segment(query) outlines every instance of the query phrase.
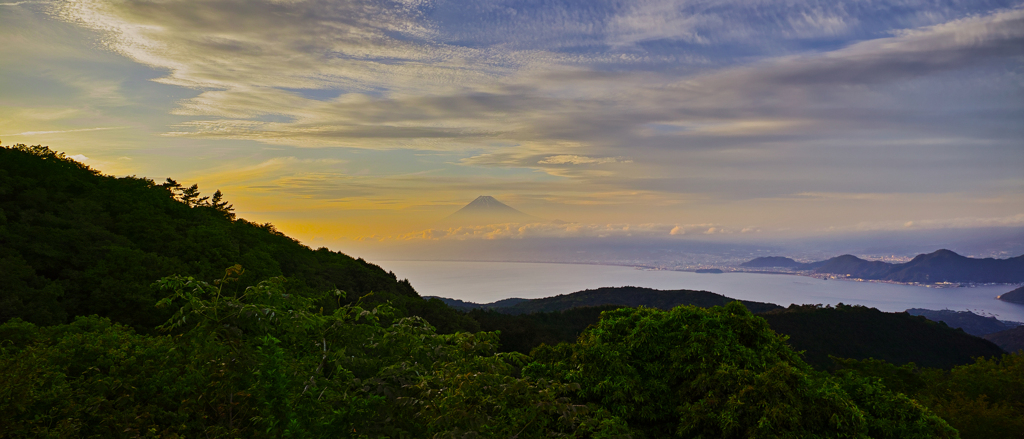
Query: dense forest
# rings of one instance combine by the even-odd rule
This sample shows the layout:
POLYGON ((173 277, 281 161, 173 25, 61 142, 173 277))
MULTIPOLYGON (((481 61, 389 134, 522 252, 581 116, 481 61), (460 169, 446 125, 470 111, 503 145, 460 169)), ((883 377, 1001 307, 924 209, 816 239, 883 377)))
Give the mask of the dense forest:
MULTIPOLYGON (((493 310, 463 312, 418 296, 412 286, 376 266, 327 249, 310 249, 265 225, 237 219, 220 192, 205 198, 195 185, 105 176, 44 147, 18 145, 0 149, 0 372, 0 437, 268 437, 721 438, 744 437, 975 438, 1024 437, 1024 355, 998 353, 935 368, 870 359, 830 358, 830 367, 813 367, 789 338, 770 327, 771 315, 864 314, 863 326, 879 320, 870 310, 809 307, 754 316, 741 302, 675 306, 668 310, 614 305, 500 317, 534 319, 534 333, 552 336, 524 338, 519 349, 504 349, 493 310)), ((933 323, 940 334, 953 329, 933 323)))

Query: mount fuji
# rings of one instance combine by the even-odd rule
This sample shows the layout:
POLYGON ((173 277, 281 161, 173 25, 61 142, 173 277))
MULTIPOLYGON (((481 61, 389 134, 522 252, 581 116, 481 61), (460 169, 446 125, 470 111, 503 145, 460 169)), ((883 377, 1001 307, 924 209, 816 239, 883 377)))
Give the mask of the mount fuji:
POLYGON ((476 226, 493 224, 545 222, 545 220, 526 214, 499 201, 491 196, 480 196, 454 213, 440 221, 440 225, 449 227, 462 226, 476 226))

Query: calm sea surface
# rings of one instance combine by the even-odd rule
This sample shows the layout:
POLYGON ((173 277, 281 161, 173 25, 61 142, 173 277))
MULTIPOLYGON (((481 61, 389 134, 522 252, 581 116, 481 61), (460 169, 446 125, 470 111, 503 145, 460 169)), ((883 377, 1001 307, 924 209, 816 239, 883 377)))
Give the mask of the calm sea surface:
POLYGON ((666 289, 704 290, 738 299, 766 302, 787 306, 792 303, 834 305, 838 303, 865 305, 889 312, 902 311, 911 308, 969 310, 978 314, 993 315, 1000 319, 1024 322, 1024 306, 996 300, 996 296, 1016 288, 1008 285, 953 288, 932 288, 881 283, 825 280, 793 275, 744 273, 702 274, 687 272, 640 270, 630 267, 572 264, 490 262, 387 261, 376 263, 385 269, 394 272, 399 279, 407 278, 421 295, 451 298, 480 303, 487 303, 508 298, 541 298, 601 287, 632 286, 666 289))

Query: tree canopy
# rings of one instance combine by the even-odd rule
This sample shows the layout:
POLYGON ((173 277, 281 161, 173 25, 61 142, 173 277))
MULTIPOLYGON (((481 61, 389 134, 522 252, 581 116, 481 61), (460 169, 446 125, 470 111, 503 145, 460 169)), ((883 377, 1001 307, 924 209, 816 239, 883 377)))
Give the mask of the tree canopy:
POLYGON ((640 437, 736 438, 745 437, 956 437, 956 431, 939 418, 905 396, 890 392, 873 381, 837 378, 814 372, 761 317, 754 316, 738 301, 722 307, 706 309, 683 305, 668 311, 646 308, 625 308, 604 312, 599 323, 585 331, 577 343, 537 348, 533 353, 537 361, 524 370, 524 375, 579 383, 581 400, 607 407, 611 413, 625 420, 640 437))

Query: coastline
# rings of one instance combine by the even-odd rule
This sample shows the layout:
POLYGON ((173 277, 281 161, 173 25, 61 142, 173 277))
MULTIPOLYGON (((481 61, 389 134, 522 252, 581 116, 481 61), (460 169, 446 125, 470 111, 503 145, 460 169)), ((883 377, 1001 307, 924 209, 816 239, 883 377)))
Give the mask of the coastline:
POLYGON ((914 282, 901 282, 888 280, 855 278, 848 275, 803 272, 790 270, 762 270, 742 268, 734 266, 707 264, 691 265, 684 268, 668 268, 664 266, 636 263, 595 262, 577 261, 497 260, 441 259, 388 259, 379 262, 455 262, 459 263, 474 262, 540 264, 553 264, 599 266, 628 267, 646 271, 661 271, 688 272, 702 274, 719 274, 742 273, 784 275, 789 275, 807 277, 823 280, 832 280, 854 282, 865 282, 931 288, 969 288, 993 286, 1020 286, 1024 285, 1020 283, 987 283, 953 282, 924 283, 914 282), (704 273, 697 271, 698 270, 718 269, 723 273, 704 273))

